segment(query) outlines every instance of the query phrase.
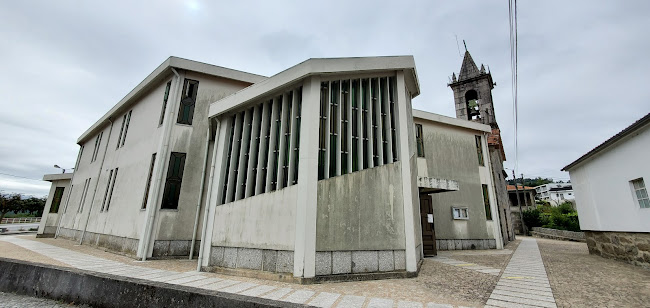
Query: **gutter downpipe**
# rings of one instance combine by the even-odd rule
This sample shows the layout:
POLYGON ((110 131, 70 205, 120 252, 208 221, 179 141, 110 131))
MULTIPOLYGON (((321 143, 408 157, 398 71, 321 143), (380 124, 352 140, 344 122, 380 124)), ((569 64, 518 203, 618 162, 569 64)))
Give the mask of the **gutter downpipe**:
MULTIPOLYGON (((192 260, 195 246, 199 219, 200 217, 200 211, 205 182, 207 165, 208 161, 209 152, 210 134, 210 122, 208 118, 208 125, 206 141, 206 148, 205 152, 203 165, 201 175, 202 173, 199 195, 198 193, 198 198, 196 211, 193 230, 193 235, 191 243, 189 256, 189 260, 192 260)), ((206 196, 206 202, 208 199, 206 196)))
POLYGON ((93 204, 95 200, 96 190, 97 192, 100 177, 106 157, 108 145, 110 142, 110 138, 112 131, 113 124, 114 124, 111 118, 109 116, 108 120, 110 121, 111 125, 110 125, 108 137, 106 143, 105 150, 99 170, 97 176, 97 180, 96 185, 93 192, 92 199, 88 212, 87 216, 81 236, 80 235, 79 245, 82 245, 82 241, 83 241, 88 224, 90 215, 93 207, 93 204))
POLYGON ((208 183, 208 190, 206 198, 206 205, 204 211, 203 226, 202 224, 201 242, 197 265, 197 271, 201 271, 204 247, 205 243, 207 226, 212 192, 214 173, 215 166, 216 162, 216 157, 218 142, 219 142, 218 138, 220 130, 220 120, 217 118, 216 123, 215 140, 214 142, 212 159, 210 169, 210 173, 208 183))
MULTIPOLYGON (((71 195, 74 178, 75 174, 74 171, 70 180, 68 193, 67 194, 67 198, 63 210, 58 216, 57 228, 55 232, 54 239, 58 238, 59 232, 61 227, 61 223, 63 219, 63 217, 67 211, 67 209, 71 195)), ((77 161, 75 165, 75 171, 78 170, 78 166, 81 158, 81 151, 78 156, 77 161)))
MULTIPOLYGON (((169 140, 171 136, 171 129, 173 125, 170 121, 173 121, 173 116, 176 105, 174 104, 166 107, 169 108, 169 113, 165 120, 169 123, 165 128, 161 147, 158 152, 160 153, 159 170, 155 183, 154 181, 153 199, 148 206, 148 213, 143 236, 144 244, 142 251, 142 256, 141 261, 146 261, 151 240, 152 232, 158 205, 158 200, 160 193, 160 183, 162 180, 163 175, 164 163, 167 159, 166 153, 169 146, 169 140)), ((171 69, 178 81, 175 86, 173 98, 175 102, 177 94, 181 91, 177 88, 182 85, 181 77, 173 66, 171 69)))

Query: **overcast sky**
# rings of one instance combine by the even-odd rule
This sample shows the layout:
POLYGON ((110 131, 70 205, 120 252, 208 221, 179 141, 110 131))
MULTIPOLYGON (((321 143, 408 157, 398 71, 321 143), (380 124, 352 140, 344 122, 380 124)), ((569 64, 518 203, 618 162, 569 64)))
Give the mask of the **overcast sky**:
MULTIPOLYGON (((61 172, 51 166, 73 167, 78 153, 77 138, 169 56, 176 56, 258 74, 270 76, 312 57, 338 57, 414 55, 422 94, 414 100, 414 108, 455 117, 452 91, 447 86, 451 73, 460 71, 464 40, 477 65, 488 65, 497 85, 493 92, 497 118, 506 147, 507 167, 511 168, 515 162, 510 67, 508 10, 507 1, 229 1, 142 1, 56 1, 0 1, 0 159, 0 191, 40 195, 48 194, 49 183, 35 180, 44 174, 61 172)), ((650 1, 519 1, 518 15, 519 45, 519 172, 525 175, 569 179, 561 168, 650 112, 650 35, 650 1)))

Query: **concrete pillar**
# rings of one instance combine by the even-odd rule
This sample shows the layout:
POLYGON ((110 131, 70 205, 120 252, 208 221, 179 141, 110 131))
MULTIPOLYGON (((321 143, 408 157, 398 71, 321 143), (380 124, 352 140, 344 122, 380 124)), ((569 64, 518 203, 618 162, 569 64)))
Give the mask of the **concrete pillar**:
POLYGON ((397 71, 396 105, 398 118, 396 119, 397 133, 399 137, 398 151, 400 151, 401 163, 402 186, 404 214, 404 219, 406 246, 406 270, 409 272, 417 272, 418 253, 416 250, 415 215, 420 213, 415 213, 414 209, 419 207, 419 197, 414 194, 415 176, 411 171, 411 159, 414 155, 410 150, 408 133, 410 133, 409 126, 412 122, 412 118, 408 118, 410 107, 407 102, 404 75, 403 71, 397 71))
POLYGON ((319 146, 318 142, 319 126, 320 76, 311 76, 304 81, 301 117, 299 163, 299 180, 297 189, 295 242, 294 253, 294 277, 310 278, 315 276, 315 253, 316 235, 317 201, 318 163, 319 146))

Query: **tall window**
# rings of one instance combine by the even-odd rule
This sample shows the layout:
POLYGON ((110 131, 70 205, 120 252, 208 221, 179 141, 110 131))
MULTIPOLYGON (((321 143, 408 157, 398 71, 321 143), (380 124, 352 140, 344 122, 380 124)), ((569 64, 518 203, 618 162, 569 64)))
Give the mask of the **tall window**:
POLYGON ((62 198, 64 190, 64 187, 56 187, 56 189, 53 197, 52 202, 49 213, 58 213, 59 208, 62 198))
POLYGON ((163 197, 161 208, 164 209, 177 209, 180 194, 185 162, 186 153, 172 152, 170 158, 163 197))
POLYGON ((148 195, 151 183, 152 175, 155 163, 156 155, 156 153, 153 153, 152 156, 148 175, 147 180, 144 196, 143 203, 141 207, 141 209, 146 209, 148 195))
POLYGON ((198 89, 199 82, 195 80, 185 79, 181 96, 180 108, 179 109, 177 121, 178 124, 183 124, 192 125, 193 115, 195 107, 196 100, 198 89))
POLYGON ((424 153, 423 136, 423 132, 422 125, 418 124, 416 124, 416 133, 417 151, 418 157, 425 157, 424 153))
POLYGON ((644 182, 643 178, 638 178, 638 179, 631 181, 637 200, 639 204, 640 208, 650 208, 650 199, 644 182))
POLYGON ((132 112, 132 110, 131 110, 123 116, 123 120, 119 136, 117 142, 117 144, 116 149, 121 147, 124 146, 125 141, 127 134, 130 121, 132 112))
POLYGON ((169 81, 166 86, 162 107, 162 108, 159 120, 159 126, 163 124, 164 116, 166 109, 168 99, 171 86, 171 81, 169 81))
POLYGON ((110 172, 109 177, 107 183, 106 189, 100 212, 105 210, 108 211, 112 197, 112 192, 113 194, 114 187, 118 172, 118 168, 114 168, 116 169, 110 170, 110 172))
POLYGON ((478 161, 480 166, 484 166, 484 162, 482 148, 481 136, 475 136, 476 145, 477 151, 478 161))
POLYGON ((99 149, 101 144, 101 140, 103 135, 103 131, 99 133, 99 134, 96 138, 93 154, 91 158, 91 162, 94 162, 96 159, 98 155, 99 149))
POLYGON ((489 199, 488 186, 484 184, 482 185, 483 195, 484 204, 486 216, 487 221, 488 220, 492 220, 492 216, 489 199))
POLYGON ((83 211, 83 209, 89 186, 91 178, 89 178, 85 181, 82 193, 82 195, 80 203, 78 210, 78 213, 82 213, 83 211))

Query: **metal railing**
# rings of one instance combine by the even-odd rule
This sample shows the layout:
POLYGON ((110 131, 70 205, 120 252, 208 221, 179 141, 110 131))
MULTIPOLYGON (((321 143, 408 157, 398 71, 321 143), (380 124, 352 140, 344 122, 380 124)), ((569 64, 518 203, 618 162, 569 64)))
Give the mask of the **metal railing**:
POLYGON ((19 217, 15 218, 3 218, 0 224, 10 224, 29 223, 36 223, 41 221, 41 217, 19 217))

